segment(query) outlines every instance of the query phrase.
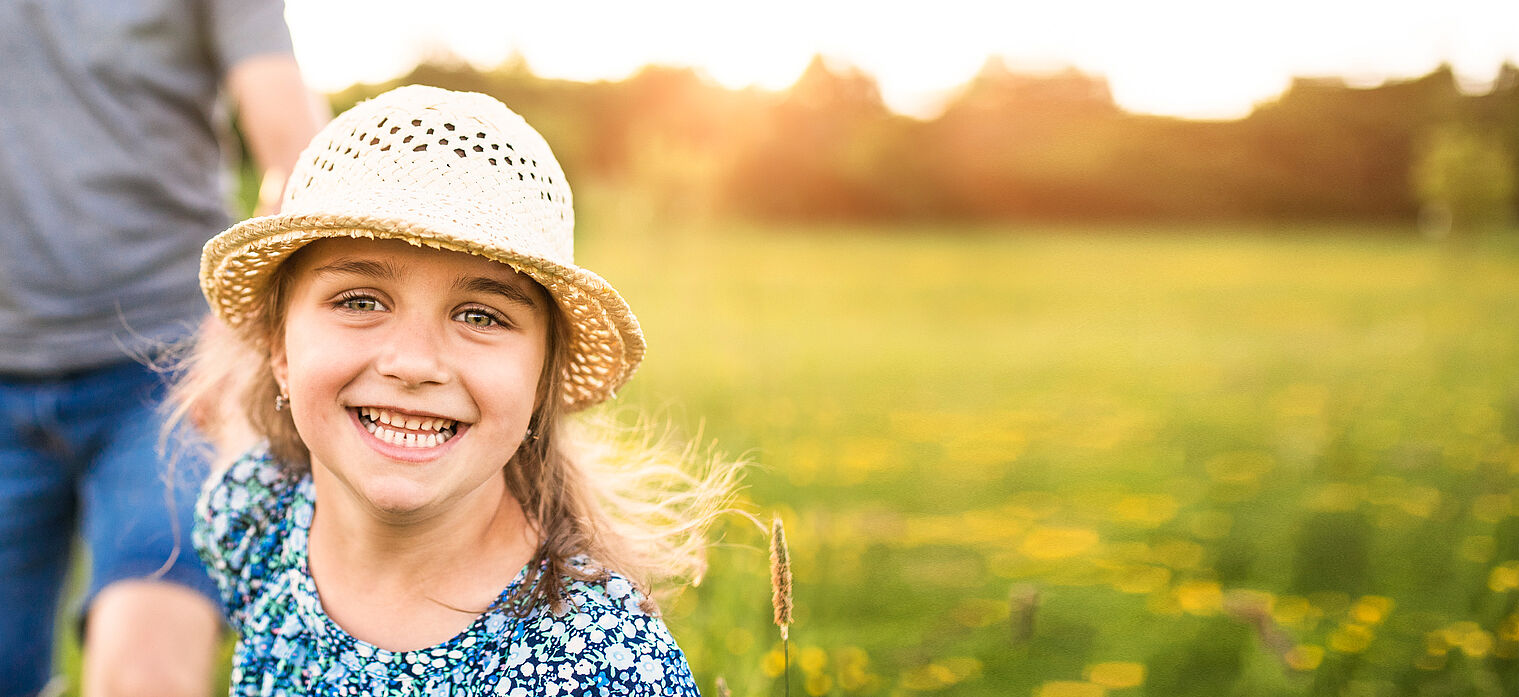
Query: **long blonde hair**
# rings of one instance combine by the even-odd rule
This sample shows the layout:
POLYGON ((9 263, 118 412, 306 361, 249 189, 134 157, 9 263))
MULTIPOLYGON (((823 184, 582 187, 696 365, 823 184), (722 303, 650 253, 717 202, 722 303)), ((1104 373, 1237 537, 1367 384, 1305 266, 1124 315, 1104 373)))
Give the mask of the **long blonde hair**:
MULTIPOLYGON (((623 424, 609 414, 565 413, 558 398, 569 337, 568 322, 554 303, 550 303, 548 357, 539 385, 540 400, 530 422, 533 435, 505 463, 502 476, 540 538, 537 556, 510 604, 523 611, 544 602, 557 612, 564 608, 566 580, 601 581, 609 570, 627 577, 645 593, 645 610, 655 611, 654 601, 683 584, 699 582, 705 570, 706 535, 714 520, 731 509, 743 465, 645 423, 623 424), (592 565, 570 563, 577 555, 591 559, 592 565)), ((309 452, 287 411, 274 408, 279 389, 271 368, 271 347, 282 340, 287 298, 292 282, 289 259, 275 270, 267 291, 236 330, 210 319, 180 360, 169 401, 172 409, 165 433, 179 432, 178 426, 192 422, 212 452, 213 477, 261 441, 288 477, 299 477, 309 473, 309 452)))

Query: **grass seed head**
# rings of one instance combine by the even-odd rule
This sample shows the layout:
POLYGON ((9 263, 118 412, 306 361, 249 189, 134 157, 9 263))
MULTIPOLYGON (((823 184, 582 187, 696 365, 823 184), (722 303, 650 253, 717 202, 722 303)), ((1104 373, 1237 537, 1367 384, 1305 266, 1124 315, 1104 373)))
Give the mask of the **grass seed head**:
POLYGON ((1020 645, 1030 640, 1034 633, 1035 617, 1039 603, 1039 592, 1036 586, 1026 584, 1019 584, 1012 587, 1009 594, 1009 624, 1013 646, 1020 645))
POLYGON ((773 593, 772 599, 774 610, 774 622, 779 628, 784 642, 788 637, 788 629, 792 621, 792 577, 790 561, 782 522, 778 517, 773 519, 771 532, 770 553, 772 589, 773 593))

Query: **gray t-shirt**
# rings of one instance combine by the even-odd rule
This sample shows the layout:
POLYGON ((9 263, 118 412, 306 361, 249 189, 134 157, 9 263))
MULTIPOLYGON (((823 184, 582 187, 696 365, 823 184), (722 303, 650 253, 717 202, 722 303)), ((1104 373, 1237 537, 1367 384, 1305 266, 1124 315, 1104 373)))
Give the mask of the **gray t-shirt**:
POLYGON ((107 365, 188 334, 206 311, 197 283, 199 253, 204 241, 229 225, 221 136, 228 130, 217 101, 226 69, 254 55, 292 52, 282 0, 0 0, 0 374, 41 376, 107 365))

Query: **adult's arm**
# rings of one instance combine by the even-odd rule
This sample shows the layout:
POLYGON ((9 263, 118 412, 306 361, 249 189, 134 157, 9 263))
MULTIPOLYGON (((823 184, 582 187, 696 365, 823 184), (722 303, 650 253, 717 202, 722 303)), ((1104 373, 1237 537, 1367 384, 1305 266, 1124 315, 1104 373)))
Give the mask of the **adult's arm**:
POLYGON ((263 215, 277 213, 285 182, 299 154, 315 134, 332 117, 327 102, 306 87, 293 54, 273 53, 248 57, 233 66, 226 73, 226 89, 236 109, 239 126, 245 138, 260 177, 259 197, 254 214, 263 215))

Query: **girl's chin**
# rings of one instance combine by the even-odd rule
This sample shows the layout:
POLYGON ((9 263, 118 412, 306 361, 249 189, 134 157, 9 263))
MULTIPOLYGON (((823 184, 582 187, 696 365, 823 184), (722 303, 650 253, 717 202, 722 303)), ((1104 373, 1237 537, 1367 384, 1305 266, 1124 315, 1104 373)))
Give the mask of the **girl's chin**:
POLYGON ((439 485, 398 478, 380 478, 361 483, 355 492, 363 507, 371 512, 378 520, 390 524, 402 524, 415 523, 432 518, 437 515, 458 510, 460 506, 484 505, 480 496, 472 496, 470 491, 458 490, 439 485))
POLYGON ((364 498, 367 507, 379 514, 390 516, 410 516, 428 509, 436 500, 422 492, 404 491, 398 491, 387 489, 365 492, 364 498))
MULTIPOLYGON (((429 511, 439 511, 447 498, 446 493, 436 486, 402 477, 392 476, 381 476, 350 480, 346 483, 334 482, 341 489, 333 496, 346 498, 358 505, 360 509, 369 511, 375 518, 385 522, 403 522, 427 517, 429 511)), ((319 489, 317 493, 319 500, 325 499, 324 492, 319 489)))

